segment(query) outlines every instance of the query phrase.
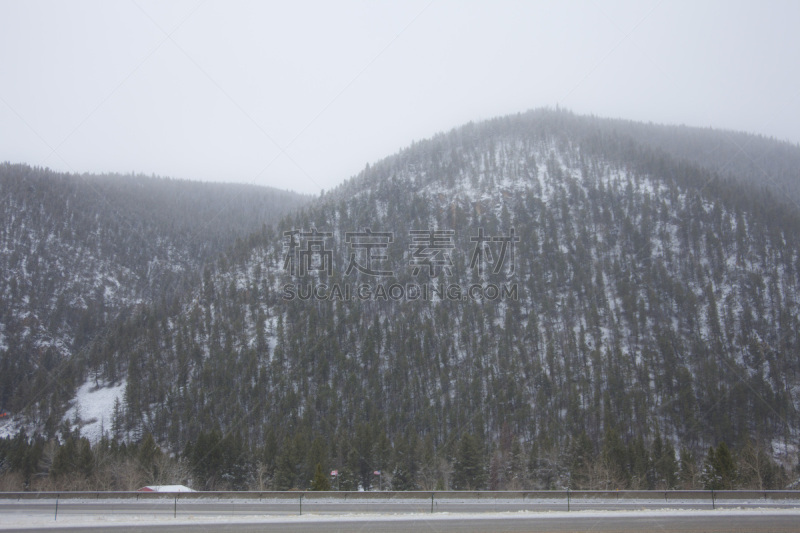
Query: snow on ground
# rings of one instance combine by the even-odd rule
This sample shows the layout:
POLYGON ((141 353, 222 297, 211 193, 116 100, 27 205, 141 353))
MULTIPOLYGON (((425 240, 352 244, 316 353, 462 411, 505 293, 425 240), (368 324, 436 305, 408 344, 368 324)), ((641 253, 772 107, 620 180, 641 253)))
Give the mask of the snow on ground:
POLYGON ((99 441, 104 433, 110 433, 112 425, 114 403, 117 398, 122 403, 124 399, 126 380, 114 386, 97 387, 95 380, 90 378, 78 389, 72 405, 65 415, 65 420, 72 424, 79 420, 81 436, 88 438, 90 442, 95 443, 99 441))
POLYGON ((174 493, 197 492, 190 488, 183 485, 149 485, 144 488, 153 492, 174 493))
POLYGON ((71 528, 109 525, 116 526, 133 525, 137 526, 160 525, 213 526, 223 524, 262 524, 319 523, 347 521, 366 522, 386 522, 423 520, 430 522, 453 520, 487 520, 491 521, 524 518, 554 520, 574 518, 609 519, 631 517, 646 518, 698 517, 712 514, 719 516, 796 516, 800 521, 800 509, 724 509, 699 511, 694 510, 666 509, 661 510, 611 511, 557 511, 539 512, 525 511, 515 512, 459 513, 414 513, 398 514, 346 513, 331 515, 316 514, 268 516, 245 515, 239 516, 190 516, 175 518, 169 515, 155 516, 141 516, 126 514, 110 514, 103 516, 74 515, 64 514, 55 520, 53 515, 34 514, 22 512, 4 512, 0 521, 0 530, 6 529, 71 528))
POLYGON ((5 417, 0 420, 0 439, 12 438, 19 433, 20 427, 16 421, 9 417, 5 417))
POLYGON ((24 430, 27 435, 30 436, 36 432, 37 428, 35 425, 29 422, 22 423, 22 417, 13 415, 15 414, 10 412, 7 416, 0 418, 0 439, 13 438, 18 435, 21 430, 24 430))

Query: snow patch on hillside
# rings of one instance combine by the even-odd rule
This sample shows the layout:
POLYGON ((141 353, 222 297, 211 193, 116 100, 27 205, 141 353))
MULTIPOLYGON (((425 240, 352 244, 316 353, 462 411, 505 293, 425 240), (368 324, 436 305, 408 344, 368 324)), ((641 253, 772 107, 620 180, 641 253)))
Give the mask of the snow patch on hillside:
POLYGON ((114 404, 118 398, 121 404, 124 399, 126 381, 107 387, 102 381, 99 389, 95 380, 90 378, 78 389, 74 401, 63 418, 71 424, 76 425, 80 428, 81 436, 86 437, 93 443, 98 442, 104 434, 110 433, 112 425, 114 404))

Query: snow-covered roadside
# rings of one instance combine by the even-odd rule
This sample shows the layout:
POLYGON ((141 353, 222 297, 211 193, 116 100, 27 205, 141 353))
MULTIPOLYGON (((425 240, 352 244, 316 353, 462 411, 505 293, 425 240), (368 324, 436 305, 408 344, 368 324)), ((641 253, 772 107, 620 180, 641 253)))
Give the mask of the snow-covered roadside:
MULTIPOLYGON (((351 512, 319 511, 318 506, 334 506, 347 503, 342 499, 320 500, 306 500, 309 506, 317 507, 317 513, 310 510, 301 515, 291 514, 193 515, 191 510, 177 508, 179 517, 175 518, 170 513, 154 514, 148 503, 169 503, 164 498, 140 500, 142 512, 128 509, 114 513, 112 504, 133 501, 116 499, 90 500, 63 499, 63 503, 83 502, 110 506, 110 513, 103 514, 66 512, 56 518, 49 508, 55 509, 56 499, 28 500, 36 507, 35 511, 16 510, 4 511, 0 517, 0 529, 31 529, 45 527, 87 527, 108 525, 121 526, 175 525, 256 524, 313 523, 351 521, 362 522, 389 521, 493 520, 529 518, 537 520, 575 518, 621 518, 628 517, 662 519, 671 517, 746 516, 795 516, 800 524, 800 506, 797 501, 784 500, 768 501, 728 501, 725 508, 709 509, 680 509, 681 504, 698 504, 697 500, 669 502, 677 508, 651 509, 636 508, 637 505, 654 505, 654 500, 628 500, 631 510, 586 510, 558 511, 536 510, 466 513, 439 511, 433 513, 407 512, 351 512), (793 505, 795 508, 777 508, 772 505, 793 505)), ((420 503, 421 500, 376 500, 362 500, 358 503, 395 504, 420 503)), ((224 500, 212 499, 207 503, 253 504, 253 499, 238 499, 224 500)), ((553 505, 555 500, 527 500, 528 505, 553 505)), ((263 504, 291 502, 284 498, 260 500, 263 504)), ((601 500, 573 500, 575 504, 601 504, 601 500)), ((466 503, 473 500, 453 500, 441 500, 442 503, 466 503)), ((499 500, 495 503, 519 504, 519 500, 499 500)), ((183 501, 202 505, 205 499, 183 501)), ((615 500, 602 500, 609 504, 620 504, 615 500)))
POLYGON ((193 516, 174 518, 168 515, 162 518, 133 516, 128 514, 97 516, 69 515, 59 516, 56 522, 53 516, 33 515, 21 512, 3 513, 0 523, 0 529, 20 529, 48 527, 87 527, 107 525, 133 525, 140 526, 170 524, 177 525, 252 524, 318 523, 348 521, 369 522, 413 521, 423 519, 427 522, 453 520, 495 520, 529 518, 554 520, 569 518, 617 518, 634 516, 638 518, 657 518, 714 516, 792 516, 800 519, 800 509, 735 509, 695 510, 666 509, 660 510, 610 511, 556 511, 538 512, 526 511, 503 513, 420 513, 398 514, 348 513, 332 515, 315 514, 271 516, 256 515, 230 516, 193 516))

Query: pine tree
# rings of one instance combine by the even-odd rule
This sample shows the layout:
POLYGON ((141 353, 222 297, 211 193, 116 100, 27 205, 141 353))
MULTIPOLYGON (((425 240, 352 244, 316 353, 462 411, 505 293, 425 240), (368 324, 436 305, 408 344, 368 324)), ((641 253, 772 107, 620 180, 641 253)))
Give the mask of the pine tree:
POLYGON ((399 438, 394 450, 394 468, 392 472, 391 483, 393 490, 398 490, 403 491, 414 490, 418 489, 416 477, 419 463, 416 454, 415 446, 416 442, 409 431, 406 436, 399 438))
POLYGON ((716 463, 715 467, 721 482, 721 490, 732 490, 736 482, 737 473, 736 468, 736 463, 732 453, 726 444, 723 442, 717 447, 716 459, 716 463))
POLYGON ((162 451, 156 444, 152 434, 147 433, 138 448, 137 460, 141 470, 144 473, 148 483, 154 482, 158 477, 158 470, 157 459, 162 455, 162 451))
POLYGON ((74 471, 77 460, 77 453, 75 441, 71 435, 65 441, 58 449, 54 457, 52 465, 50 469, 50 475, 56 479, 67 475, 74 471))
POLYGON ((729 490, 733 489, 736 479, 736 465, 732 454, 726 444, 723 442, 715 449, 712 445, 709 449, 703 465, 702 479, 705 490, 729 490))
POLYGON ((298 474, 295 454, 291 446, 291 440, 287 438, 283 447, 276 460, 274 483, 276 490, 283 491, 298 488, 296 484, 298 474))
POLYGON ((688 448, 682 447, 680 453, 680 462, 679 479, 681 484, 681 488, 685 490, 696 488, 697 468, 696 460, 693 453, 688 448))
POLYGON ((617 431, 613 429, 607 430, 603 444, 602 456, 608 471, 608 482, 611 484, 609 488, 622 489, 627 488, 630 482, 630 474, 628 468, 627 451, 617 431))
POLYGON ((678 470, 678 465, 676 461, 674 448, 671 442, 667 441, 665 445, 658 431, 653 446, 653 465, 655 473, 655 488, 672 489, 675 487, 678 470))
POLYGON ((76 459, 76 470, 86 478, 90 478, 94 471, 95 458, 91 448, 91 445, 88 439, 84 437, 80 439, 79 448, 76 459))
POLYGON ((328 477, 323 470, 321 464, 317 462, 315 469, 314 477, 311 484, 310 490, 315 491, 327 491, 331 490, 331 485, 330 481, 328 477))
POLYGON ((483 451, 477 439, 469 433, 464 433, 461 439, 458 447, 454 464, 453 481, 452 485, 454 490, 480 490, 485 488, 487 476, 483 451))
POLYGON ((586 433, 583 432, 573 439, 569 448, 569 454, 571 461, 569 473, 570 489, 591 489, 592 468, 594 466, 595 454, 591 441, 586 433))

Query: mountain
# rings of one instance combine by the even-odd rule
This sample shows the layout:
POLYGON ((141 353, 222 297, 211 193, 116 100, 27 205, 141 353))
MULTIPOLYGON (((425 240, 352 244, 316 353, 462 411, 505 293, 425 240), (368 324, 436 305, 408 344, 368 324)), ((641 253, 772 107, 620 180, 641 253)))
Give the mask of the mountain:
MULTIPOLYGON (((73 364, 74 385, 126 383, 105 430, 111 442, 157 442, 187 468, 186 481, 196 488, 306 488, 318 466, 339 470, 342 487, 372 489, 378 470, 391 488, 681 488, 782 487, 796 477, 798 433, 798 323, 800 292, 800 214, 793 199, 799 147, 743 134, 640 124, 581 116, 559 110, 539 110, 458 128, 416 144, 367 168, 344 184, 247 237, 203 268, 199 279, 165 303, 156 298, 114 321, 112 331, 93 340, 86 357, 73 364), (753 166, 725 163, 725 150, 742 151, 753 166), (727 466, 732 453, 736 459, 736 475, 727 466), (760 156, 748 156, 747 146, 756 147, 760 156)), ((75 411, 65 422, 78 430, 84 423, 75 411)), ((71 430, 49 427, 51 437, 71 430)))
POLYGON ((271 224, 289 210, 308 199, 292 193, 253 186, 203 183, 138 176, 107 176, 59 174, 43 169, 5 163, 0 166, 0 326, 0 409, 16 413, 23 412, 38 424, 47 420, 50 428, 56 427, 63 413, 63 404, 75 394, 73 367, 64 364, 83 354, 96 337, 106 335, 117 320, 136 307, 159 303, 167 305, 192 286, 201 266, 264 224, 271 224))
POLYGON ((727 182, 732 181, 752 186, 756 189, 768 189, 776 196, 786 199, 796 206, 800 205, 800 146, 766 137, 733 131, 679 126, 646 124, 638 122, 592 117, 585 117, 563 112, 558 120, 558 128, 562 135, 567 135, 586 149, 593 149, 608 156, 618 152, 646 150, 653 157, 665 157, 697 166, 713 173, 727 182))

